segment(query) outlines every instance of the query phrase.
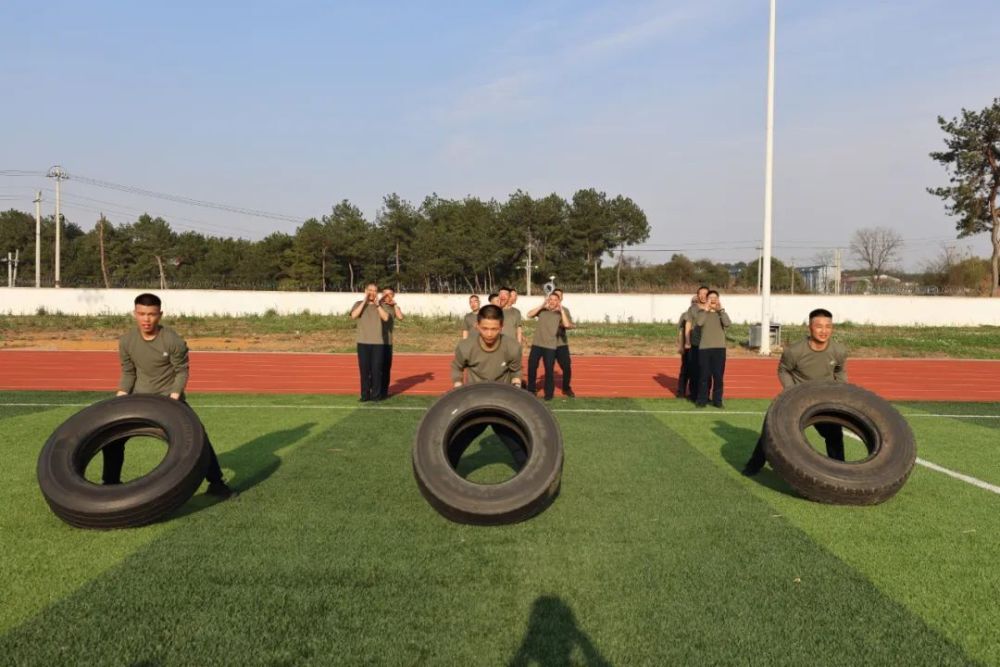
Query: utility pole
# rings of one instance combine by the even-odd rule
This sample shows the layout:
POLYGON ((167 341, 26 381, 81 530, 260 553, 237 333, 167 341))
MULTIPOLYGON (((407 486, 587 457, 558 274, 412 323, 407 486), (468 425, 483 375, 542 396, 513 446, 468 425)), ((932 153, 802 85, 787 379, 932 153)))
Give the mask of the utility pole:
POLYGON ((835 294, 840 296, 842 287, 841 280, 841 249, 836 247, 835 252, 835 294))
POLYGON ((109 280, 106 265, 104 241, 104 229, 105 217, 102 211, 99 221, 99 240, 100 262, 102 274, 106 290, 110 288, 109 280))
POLYGON ((8 282, 8 287, 13 287, 13 264, 12 253, 8 251, 6 261, 7 266, 8 282))
POLYGON ((794 285, 795 263, 795 257, 791 258, 790 275, 790 294, 794 294, 794 285))
POLYGON ((41 191, 37 191, 34 201, 35 205, 36 228, 35 233, 35 287, 40 288, 41 264, 41 209, 42 195, 41 191))
POLYGON ((55 178, 56 182, 55 218, 55 244, 54 277, 54 285, 57 289, 61 286, 60 273, 61 258, 60 254, 61 232, 61 218, 60 207, 61 203, 60 188, 61 181, 67 179, 68 175, 62 169, 59 165, 54 165, 48 172, 47 177, 55 178))
POLYGON ((527 232, 528 241, 527 246, 527 260, 525 268, 526 272, 526 281, 525 296, 531 296, 531 280, 532 258, 532 244, 531 229, 529 225, 527 232))
POLYGON ((763 261, 763 254, 762 256, 763 248, 758 246, 758 269, 757 290, 757 294, 760 295, 761 293, 761 284, 763 261))

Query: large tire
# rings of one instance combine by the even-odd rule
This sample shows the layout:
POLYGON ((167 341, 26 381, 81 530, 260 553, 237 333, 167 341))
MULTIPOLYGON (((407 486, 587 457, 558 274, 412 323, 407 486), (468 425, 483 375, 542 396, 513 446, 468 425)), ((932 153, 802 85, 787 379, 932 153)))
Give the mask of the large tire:
POLYGON ((802 496, 818 502, 851 505, 871 505, 880 503, 891 497, 904 485, 916 461, 916 445, 912 430, 899 412, 881 397, 854 385, 831 382, 808 382, 786 389, 773 401, 766 415, 764 439, 766 458, 779 475, 802 496), (833 459, 815 450, 806 439, 804 429, 816 423, 837 424, 861 436, 870 454, 864 460, 844 462, 833 459))
POLYGON ((73 415, 53 432, 39 455, 37 473, 40 489, 53 512, 68 524, 83 528, 107 529, 136 527, 156 522, 176 510, 190 498, 204 479, 209 461, 209 452, 203 426, 191 408, 181 401, 155 395, 140 394, 118 397, 99 402, 73 415), (164 439, 169 447, 164 458, 149 474, 124 484, 106 486, 90 483, 84 476, 87 465, 103 447, 114 441, 135 436, 149 436, 164 439))
POLYGON ((454 389, 439 399, 424 416, 418 428, 413 448, 413 469, 420 492, 440 514, 456 522, 479 525, 509 524, 527 519, 544 510, 558 494, 563 464, 563 446, 561 432, 553 416, 543 404, 526 392, 510 385, 482 383, 454 389), (470 440, 462 435, 468 429, 474 429, 491 424, 512 452, 523 446, 524 456, 523 465, 514 477, 500 484, 477 484, 468 481, 458 474, 452 462, 457 462, 470 440))

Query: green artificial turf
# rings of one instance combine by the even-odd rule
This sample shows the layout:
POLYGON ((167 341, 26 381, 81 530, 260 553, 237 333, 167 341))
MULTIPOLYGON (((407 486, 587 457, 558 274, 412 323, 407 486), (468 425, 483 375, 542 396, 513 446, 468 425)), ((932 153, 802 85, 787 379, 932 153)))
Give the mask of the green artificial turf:
MULTIPOLYGON (((50 514, 34 482, 35 458, 47 434, 79 407, 10 407, 9 403, 88 403, 97 395, 0 392, 0 480, 5 510, 0 516, 0 661, 12 664, 512 664, 721 664, 928 665, 1000 663, 995 631, 1000 576, 994 564, 1000 541, 995 524, 1000 497, 920 467, 896 498, 874 508, 830 507, 799 499, 769 470, 750 480, 738 472, 756 441, 765 401, 729 401, 727 410, 691 411, 680 401, 577 400, 553 402, 567 444, 562 494, 546 512, 520 525, 486 528, 453 524, 438 516, 421 497, 411 475, 410 449, 416 425, 432 399, 397 397, 380 407, 360 408, 347 396, 192 396, 240 498, 218 504, 199 494, 174 518, 143 529, 103 532, 72 529, 50 514)), ((997 469, 996 424, 986 420, 913 417, 921 456, 985 480, 997 469)), ((510 472, 502 447, 488 436, 471 448, 461 470, 491 484, 510 472)), ((970 406, 901 405, 907 414, 956 413, 970 406)), ((979 405, 982 414, 1000 414, 999 405, 979 405)))

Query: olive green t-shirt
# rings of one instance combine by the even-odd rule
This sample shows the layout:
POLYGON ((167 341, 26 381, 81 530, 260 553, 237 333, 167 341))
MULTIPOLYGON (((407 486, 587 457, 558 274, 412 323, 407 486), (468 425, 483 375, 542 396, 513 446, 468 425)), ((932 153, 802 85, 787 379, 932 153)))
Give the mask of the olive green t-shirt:
POLYGON ((522 327, 523 318, 521 313, 515 306, 508 309, 503 309, 504 319, 503 323, 502 334, 511 338, 516 342, 517 340, 517 328, 522 327))
POLYGON ((386 345, 393 345, 393 339, 395 316, 395 308, 392 306, 382 306, 387 313, 389 318, 387 321, 382 322, 382 330, 383 340, 386 345))
MULTIPOLYGON (((383 333, 383 322, 376 309, 383 306, 373 306, 375 305, 367 302, 358 319, 357 317, 357 343, 362 344, 369 344, 382 345, 386 343, 383 333)), ((351 308, 351 312, 363 302, 358 300, 351 308)))
POLYGON ((478 315, 478 311, 471 311, 464 316, 464 330, 467 331, 470 335, 474 335, 477 333, 478 315))
MULTIPOLYGON (((568 340, 567 331, 561 322, 560 323, 557 333, 557 346, 560 347, 568 346, 568 340)), ((573 322, 569 308, 563 307, 562 310, 566 314, 566 318, 572 323, 573 322)))
POLYGON ((700 307, 699 304, 691 304, 686 312, 686 320, 691 326, 690 340, 692 347, 699 347, 701 334, 701 330, 697 324, 697 317, 699 313, 704 312, 700 307))
POLYGON ((536 315, 537 323, 532 340, 532 346, 548 349, 557 349, 558 345, 558 332, 561 322, 561 315, 557 312, 543 309, 536 315))
POLYGON ((829 341, 827 347, 821 351, 815 351, 809 346, 807 337, 790 345, 784 349, 778 367, 778 376, 783 388, 810 381, 823 380, 832 380, 838 382, 847 382, 846 364, 847 351, 845 346, 835 341, 829 341))
POLYGON ((451 365, 452 382, 463 382, 463 371, 467 371, 466 385, 484 382, 492 382, 511 383, 513 379, 520 377, 521 365, 521 348, 516 340, 501 334, 499 343, 493 351, 487 351, 482 348, 478 334, 466 338, 457 345, 454 358, 451 365))
POLYGON ((119 353, 121 365, 120 390, 128 393, 169 395, 174 392, 182 396, 189 376, 188 349, 185 340, 169 327, 161 326, 155 338, 149 341, 145 340, 137 326, 121 336, 119 342, 119 353))
POLYGON ((699 309, 695 322, 700 331, 699 349, 717 349, 726 347, 725 329, 731 325, 731 321, 727 313, 723 310, 712 312, 699 309))

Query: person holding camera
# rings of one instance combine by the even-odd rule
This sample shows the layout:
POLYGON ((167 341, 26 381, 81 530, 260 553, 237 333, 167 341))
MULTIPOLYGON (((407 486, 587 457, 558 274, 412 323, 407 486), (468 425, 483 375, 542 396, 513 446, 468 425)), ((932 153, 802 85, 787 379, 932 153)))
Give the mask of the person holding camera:
POLYGON ((395 290, 390 287, 383 288, 380 304, 387 314, 389 319, 382 321, 383 339, 383 366, 380 387, 380 394, 383 399, 388 398, 393 354, 393 338, 395 321, 404 319, 403 313, 395 300, 395 290))
POLYGON ((560 327, 573 328, 573 324, 563 310, 558 295, 550 293, 543 303, 528 313, 528 317, 538 319, 529 354, 527 388, 533 395, 536 391, 537 373, 539 360, 543 360, 545 371, 544 398, 548 401, 554 397, 554 367, 558 342, 558 331, 560 327))
POLYGON ((558 296, 562 314, 565 322, 569 322, 568 326, 561 322, 557 334, 557 344, 555 360, 560 369, 562 376, 562 394, 571 399, 576 396, 571 387, 571 357, 568 344, 567 330, 575 328, 569 309, 563 305, 563 290, 555 287, 551 293, 558 296))
POLYGON ((357 320, 357 352, 360 372, 361 402, 382 400, 383 369, 385 360, 383 324, 389 320, 389 312, 381 305, 377 283, 366 284, 364 297, 353 305, 350 314, 351 318, 357 320))
POLYGON ((699 383, 696 407, 702 408, 706 406, 709 398, 709 389, 711 383, 711 399, 714 407, 723 408, 723 380, 726 358, 726 337, 725 330, 731 325, 731 321, 721 304, 718 291, 710 290, 705 303, 696 315, 695 323, 700 332, 698 355, 699 383))

